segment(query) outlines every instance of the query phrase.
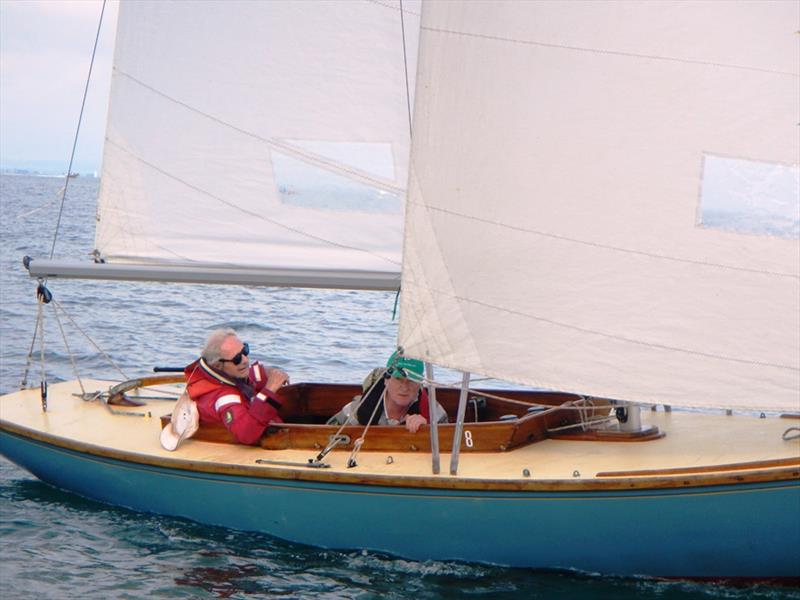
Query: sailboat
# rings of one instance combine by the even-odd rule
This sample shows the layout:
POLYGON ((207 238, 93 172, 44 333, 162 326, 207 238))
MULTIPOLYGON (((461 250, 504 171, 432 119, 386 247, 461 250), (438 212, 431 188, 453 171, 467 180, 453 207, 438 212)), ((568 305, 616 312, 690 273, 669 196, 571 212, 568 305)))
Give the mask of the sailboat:
POLYGON ((0 397, 0 453, 49 484, 104 502, 336 549, 368 549, 413 559, 461 560, 511 566, 664 577, 800 579, 800 380, 800 260, 794 185, 786 196, 776 181, 796 181, 798 158, 798 2, 375 2, 129 2, 121 4, 98 213, 95 262, 30 259, 29 273, 53 286, 62 277, 400 290, 399 346, 429 364, 428 387, 447 410, 452 422, 410 433, 400 426, 334 427, 325 420, 361 391, 360 385, 294 384, 283 389, 282 420, 254 447, 231 443, 224 428, 203 427, 172 452, 161 447, 160 433, 172 420, 172 406, 148 398, 148 387, 180 395, 183 375, 146 375, 128 382, 96 381, 52 383, 46 391, 27 389, 0 397), (464 372, 459 390, 435 385, 434 365, 464 372), (522 390, 471 388, 470 373, 507 380, 522 390))

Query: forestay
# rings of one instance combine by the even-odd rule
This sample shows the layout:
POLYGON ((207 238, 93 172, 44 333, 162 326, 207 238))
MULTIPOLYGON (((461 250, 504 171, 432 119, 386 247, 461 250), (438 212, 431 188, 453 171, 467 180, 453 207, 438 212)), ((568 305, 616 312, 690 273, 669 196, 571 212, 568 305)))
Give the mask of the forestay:
MULTIPOLYGON (((106 261, 194 268, 212 267, 326 273, 322 279, 335 288, 336 273, 346 271, 346 286, 358 287, 358 272, 383 273, 398 280, 410 136, 399 0, 364 2, 183 2, 125 2, 120 8, 96 236, 97 253, 106 261)), ((419 2, 404 2, 408 67, 413 87, 419 22, 419 2)))
POLYGON ((643 402, 690 406, 800 410, 800 249, 798 245, 799 2, 428 2, 423 8, 402 288, 400 339, 408 354, 450 367, 532 385, 643 402))

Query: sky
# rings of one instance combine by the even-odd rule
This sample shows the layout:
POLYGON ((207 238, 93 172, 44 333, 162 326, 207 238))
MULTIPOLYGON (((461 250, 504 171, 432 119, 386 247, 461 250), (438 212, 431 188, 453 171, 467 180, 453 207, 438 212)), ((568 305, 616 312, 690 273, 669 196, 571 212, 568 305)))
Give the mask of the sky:
MULTIPOLYGON (((44 172, 63 173, 68 166, 103 0, 0 0, 0 167, 5 168, 29 168, 44 172)), ((108 0, 73 169, 83 173, 98 172, 101 164, 118 4, 116 0, 108 0)))

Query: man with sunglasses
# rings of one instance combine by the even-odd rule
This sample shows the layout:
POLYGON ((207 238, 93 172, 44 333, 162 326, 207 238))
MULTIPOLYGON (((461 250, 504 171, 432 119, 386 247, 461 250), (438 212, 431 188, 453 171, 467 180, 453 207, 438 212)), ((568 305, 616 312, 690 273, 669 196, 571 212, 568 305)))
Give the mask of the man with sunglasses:
POLYGON ((272 423, 282 422, 278 414, 281 404, 276 392, 289 381, 288 375, 280 369, 265 367, 257 362, 249 362, 249 345, 241 340, 233 329, 221 329, 215 331, 209 336, 200 358, 185 369, 188 393, 197 405, 201 424, 206 423, 222 422, 239 443, 257 445, 266 428, 272 423))

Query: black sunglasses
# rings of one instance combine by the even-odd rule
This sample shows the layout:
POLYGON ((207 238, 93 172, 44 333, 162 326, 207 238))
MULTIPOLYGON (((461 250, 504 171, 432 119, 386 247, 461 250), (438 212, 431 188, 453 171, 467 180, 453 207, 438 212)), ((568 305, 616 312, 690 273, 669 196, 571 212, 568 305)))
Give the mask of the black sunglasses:
POLYGON ((248 342, 244 342, 243 345, 242 350, 235 355, 230 359, 225 359, 219 358, 220 363, 231 362, 235 365, 239 365, 242 361, 243 356, 248 356, 250 351, 248 342))
POLYGON ((409 377, 409 371, 401 367, 395 367, 391 367, 386 370, 386 377, 394 377, 397 373, 403 378, 405 378, 415 383, 419 383, 419 375, 413 372, 410 372, 414 375, 409 377))

